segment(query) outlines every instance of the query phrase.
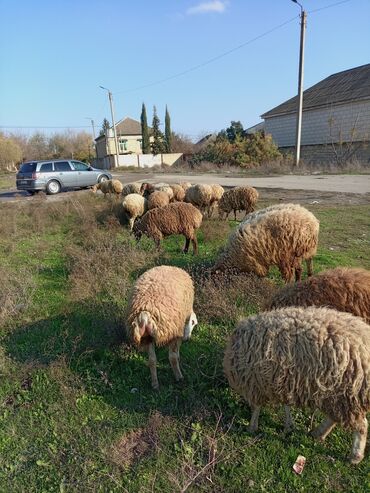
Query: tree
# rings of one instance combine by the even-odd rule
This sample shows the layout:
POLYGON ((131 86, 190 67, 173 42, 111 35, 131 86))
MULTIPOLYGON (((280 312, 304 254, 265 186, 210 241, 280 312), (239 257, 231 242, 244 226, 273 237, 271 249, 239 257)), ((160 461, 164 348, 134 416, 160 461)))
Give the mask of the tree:
POLYGON ((108 130, 109 130, 110 126, 110 124, 109 122, 105 117, 102 123, 102 127, 99 133, 99 137, 100 136, 106 135, 108 130))
POLYGON ((227 139, 230 141, 228 142, 234 143, 237 138, 237 137, 242 138, 243 138, 245 134, 243 126, 240 121, 231 121, 231 125, 225 131, 227 139))
POLYGON ((167 106, 166 104, 165 121, 165 151, 169 154, 172 150, 172 139, 171 124, 170 117, 167 106))
POLYGON ((13 171, 16 169, 16 165, 22 160, 22 151, 19 145, 12 139, 6 136, 2 133, 0 133, 0 170, 13 171))
POLYGON ((146 108, 144 103, 142 103, 141 120, 142 143, 142 150, 143 154, 150 154, 151 152, 149 133, 147 121, 147 117, 146 108))
POLYGON ((152 151, 154 155, 163 153, 165 149, 164 148, 164 136, 160 129, 159 130, 160 121, 157 115, 157 111, 155 105, 153 108, 153 120, 152 124, 153 138, 152 151))
POLYGON ((36 132, 28 139, 27 143, 26 156, 27 161, 31 159, 36 160, 48 159, 49 155, 49 145, 48 140, 44 134, 40 132, 36 132))
POLYGON ((172 132, 171 139, 171 151, 177 153, 192 154, 194 151, 194 144, 189 137, 185 135, 172 132))

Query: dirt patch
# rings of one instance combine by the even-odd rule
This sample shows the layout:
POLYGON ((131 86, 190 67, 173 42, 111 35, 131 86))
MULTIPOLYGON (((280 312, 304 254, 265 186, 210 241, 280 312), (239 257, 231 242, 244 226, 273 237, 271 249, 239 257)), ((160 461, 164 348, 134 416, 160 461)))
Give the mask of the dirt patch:
POLYGON ((346 193, 338 192, 307 190, 294 190, 278 188, 257 188, 260 194, 259 201, 256 208, 260 208, 259 203, 267 201, 270 202, 280 202, 284 203, 291 202, 297 202, 308 205, 318 204, 327 205, 363 205, 370 204, 370 193, 366 194, 346 193))
POLYGON ((164 416, 158 412, 154 412, 149 419, 146 427, 131 431, 120 438, 111 448, 108 452, 109 459, 115 464, 123 468, 127 468, 136 464, 143 458, 153 454, 158 449, 160 438, 160 432, 161 430, 170 426, 172 422, 171 418, 164 416))

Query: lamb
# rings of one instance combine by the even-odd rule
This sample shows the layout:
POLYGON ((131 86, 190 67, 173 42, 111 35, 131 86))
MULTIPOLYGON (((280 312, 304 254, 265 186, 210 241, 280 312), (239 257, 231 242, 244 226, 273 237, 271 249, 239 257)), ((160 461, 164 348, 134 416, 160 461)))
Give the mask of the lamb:
POLYGON ((370 324, 370 271, 359 268, 339 268, 327 270, 294 285, 288 285, 279 290, 269 302, 266 309, 269 309, 290 306, 325 306, 342 311, 351 313, 356 316, 362 317, 365 321, 370 324))
POLYGON ((158 249, 160 246, 160 241, 165 237, 174 234, 181 234, 185 236, 186 240, 183 252, 187 254, 191 239, 193 246, 193 254, 197 254, 198 250, 196 231, 201 225, 202 221, 202 215, 197 208, 190 204, 179 202, 177 203, 172 203, 164 207, 149 210, 139 221, 135 223, 133 230, 136 239, 140 240, 141 236, 144 234, 153 239, 158 249))
MULTIPOLYGON (((311 432, 314 437, 324 440, 336 424, 353 429, 353 442, 350 460, 352 464, 360 463, 364 456, 368 424, 365 416, 370 409, 370 327, 360 318, 350 314, 322 307, 289 307, 259 314, 241 321, 227 343, 224 359, 224 370, 231 387, 245 399, 252 408, 252 414, 249 430, 255 432, 258 428, 258 419, 261 406, 269 404, 280 404, 318 409, 326 415, 325 421, 311 432)), ((290 426, 288 413, 285 420, 286 427, 290 426)))
POLYGON ((122 203, 123 210, 127 216, 129 220, 129 225, 131 231, 134 225, 135 219, 142 216, 147 210, 148 205, 146 199, 142 195, 135 193, 126 195, 122 203))
POLYGON ((168 205, 170 201, 167 193, 163 191, 156 191, 149 195, 148 200, 148 210, 153 209, 158 207, 162 207, 168 205))
POLYGON ((113 180, 109 180, 103 181, 93 186, 92 189, 93 193, 96 193, 99 189, 103 193, 106 198, 106 194, 115 194, 118 196, 122 193, 123 187, 122 183, 119 180, 115 179, 111 179, 113 180))
POLYGON ((122 192, 122 196, 124 197, 130 194, 140 194, 141 184, 142 183, 134 182, 132 183, 126 184, 123 188, 122 192))
POLYGON ((230 234, 228 242, 223 252, 216 261, 213 272, 222 271, 229 269, 236 269, 242 272, 252 272, 259 276, 266 276, 271 265, 277 265, 285 282, 292 282, 295 272, 296 280, 301 280, 302 270, 302 260, 306 260, 308 275, 312 275, 313 263, 313 257, 316 253, 318 244, 319 222, 311 212, 297 204, 286 204, 272 207, 251 214, 230 234))
POLYGON ((130 340, 140 349, 148 352, 152 386, 155 390, 159 388, 157 376, 155 346, 169 346, 169 360, 177 382, 183 379, 179 364, 179 352, 182 340, 186 340, 190 338, 192 330, 197 323, 197 319, 193 310, 194 294, 194 287, 191 277, 182 269, 170 266, 158 266, 147 271, 139 277, 134 286, 129 298, 125 319, 126 332, 130 340))
POLYGON ((201 184, 197 184, 187 189, 185 197, 185 202, 191 203, 193 205, 199 208, 203 213, 210 207, 212 199, 212 189, 210 185, 201 184))
POLYGON ((246 215, 251 212, 255 211, 255 206, 259 195, 256 189, 248 186, 242 187, 236 187, 232 189, 225 192, 222 197, 219 201, 218 205, 220 218, 222 219, 225 213, 225 219, 228 217, 231 211, 234 211, 234 218, 236 221, 236 212, 240 210, 245 211, 246 215))
POLYGON ((170 187, 172 189, 173 193, 173 201, 177 202, 181 202, 184 201, 185 197, 185 192, 181 185, 177 184, 171 184, 170 187))
POLYGON ((210 204, 208 210, 208 217, 212 216, 214 210, 218 204, 222 197, 224 193, 224 189, 221 185, 217 184, 212 184, 211 186, 210 184, 212 191, 212 195, 210 204))

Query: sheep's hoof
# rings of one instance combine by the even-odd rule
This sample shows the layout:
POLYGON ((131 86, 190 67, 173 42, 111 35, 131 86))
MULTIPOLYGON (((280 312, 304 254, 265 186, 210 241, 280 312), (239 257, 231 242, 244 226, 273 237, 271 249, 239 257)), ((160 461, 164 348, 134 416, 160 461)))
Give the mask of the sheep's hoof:
POLYGON ((258 427, 254 426, 248 426, 247 430, 249 434, 256 435, 258 432, 258 427))
POLYGON ((156 384, 152 384, 152 389, 155 391, 159 391, 159 385, 158 383, 156 384))
POLYGON ((359 464, 363 459, 364 457, 364 455, 352 455, 348 458, 348 462, 353 465, 359 464))

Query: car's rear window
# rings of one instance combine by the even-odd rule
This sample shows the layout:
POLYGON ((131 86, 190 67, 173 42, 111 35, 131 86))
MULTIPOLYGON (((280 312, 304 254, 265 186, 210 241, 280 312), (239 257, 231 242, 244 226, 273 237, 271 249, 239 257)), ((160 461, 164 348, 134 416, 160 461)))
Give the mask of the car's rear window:
POLYGON ((53 171, 52 167, 52 163, 51 162, 49 163, 45 163, 41 165, 40 170, 41 173, 49 172, 53 171))
POLYGON ((67 162, 56 162, 54 163, 54 167, 56 171, 71 171, 71 168, 69 162, 65 161, 67 162))
POLYGON ((35 172, 37 163, 25 163, 23 164, 22 164, 19 171, 22 173, 31 173, 35 172))

